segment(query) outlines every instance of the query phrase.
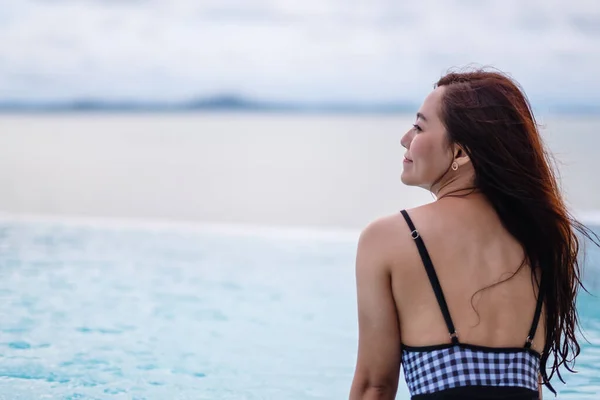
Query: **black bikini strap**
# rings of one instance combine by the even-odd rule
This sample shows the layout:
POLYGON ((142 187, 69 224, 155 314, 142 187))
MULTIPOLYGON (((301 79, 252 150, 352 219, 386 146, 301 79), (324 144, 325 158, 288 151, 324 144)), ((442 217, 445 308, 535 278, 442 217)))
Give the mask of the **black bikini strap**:
POLYGON ((445 321, 451 337, 453 345, 459 342, 454 325, 451 318, 446 301, 443 294, 442 289, 429 254, 423 241, 419 233, 416 229, 411 219, 406 211, 402 209, 401 213, 406 221, 406 222, 411 230, 411 235, 417 246, 418 250, 437 300, 445 321))
POLYGON ((533 321, 525 344, 525 348, 531 348, 532 343, 534 336, 536 332, 539 321, 541 315, 544 298, 544 290, 543 273, 542 275, 540 285, 538 293, 538 297, 533 321))

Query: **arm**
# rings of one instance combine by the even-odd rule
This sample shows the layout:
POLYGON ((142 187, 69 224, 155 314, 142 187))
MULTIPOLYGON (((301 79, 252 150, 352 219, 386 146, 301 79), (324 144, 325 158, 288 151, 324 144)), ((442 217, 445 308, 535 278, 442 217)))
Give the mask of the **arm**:
POLYGON ((356 266, 356 275, 358 310, 359 336, 357 364, 350 394, 350 400, 375 400, 394 399, 397 391, 401 360, 400 335, 398 319, 391 286, 391 275, 389 267, 384 260, 385 252, 382 247, 386 240, 381 228, 375 222, 365 229, 360 238, 357 251, 356 266))

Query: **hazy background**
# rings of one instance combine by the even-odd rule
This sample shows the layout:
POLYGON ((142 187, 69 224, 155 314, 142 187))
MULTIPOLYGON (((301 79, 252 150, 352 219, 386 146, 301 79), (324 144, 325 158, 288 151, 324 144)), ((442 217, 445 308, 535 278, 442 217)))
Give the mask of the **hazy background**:
POLYGON ((474 63, 493 65, 514 75, 524 86, 536 104, 586 105, 600 102, 600 80, 596 77, 600 60, 600 7, 595 0, 558 1, 554 0, 433 1, 255 0, 126 0, 122 1, 96 0, 1 0, 0 5, 0 89, 3 99, 70 99, 74 98, 179 100, 225 93, 271 100, 338 101, 420 101, 443 71, 452 66, 474 63))
POLYGON ((310 0, 41 1, 0 1, 0 155, 1 211, 12 214, 108 217, 261 224, 361 227, 373 217, 432 200, 430 194, 402 186, 399 180, 402 150, 398 141, 433 83, 450 67, 491 65, 511 74, 524 86, 544 127, 544 134, 561 161, 566 195, 574 208, 591 214, 600 207, 594 161, 599 141, 595 139, 600 111, 600 5, 595 1, 461 1, 433 2, 310 0))

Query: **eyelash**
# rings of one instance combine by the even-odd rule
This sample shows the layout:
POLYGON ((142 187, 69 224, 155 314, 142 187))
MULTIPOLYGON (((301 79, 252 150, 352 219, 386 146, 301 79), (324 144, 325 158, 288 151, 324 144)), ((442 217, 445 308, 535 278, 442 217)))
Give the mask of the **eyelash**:
POLYGON ((415 124, 413 124, 413 130, 414 128, 417 132, 421 132, 422 130, 422 129, 419 125, 415 124))

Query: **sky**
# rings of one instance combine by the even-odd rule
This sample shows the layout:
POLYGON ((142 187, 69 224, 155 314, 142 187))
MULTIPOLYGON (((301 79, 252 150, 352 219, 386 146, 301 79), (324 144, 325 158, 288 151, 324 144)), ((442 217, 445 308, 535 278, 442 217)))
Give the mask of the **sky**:
POLYGON ((338 101, 384 102, 393 101, 420 101, 431 89, 434 82, 449 68, 469 66, 492 66, 508 73, 522 84, 530 98, 539 102, 600 104, 600 2, 596 0, 450 0, 446 1, 352 0, 0 0, 0 100, 59 100, 79 98, 176 101, 225 94, 234 94, 258 99, 317 102, 338 101))

